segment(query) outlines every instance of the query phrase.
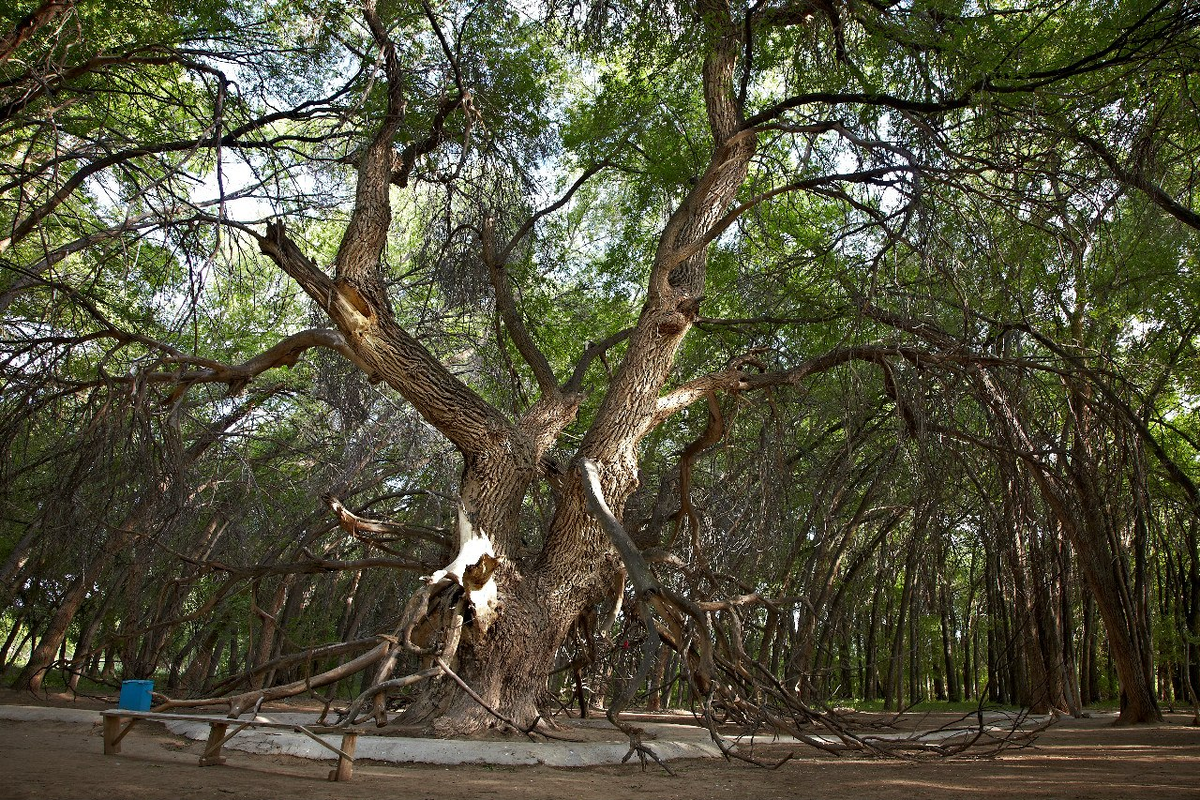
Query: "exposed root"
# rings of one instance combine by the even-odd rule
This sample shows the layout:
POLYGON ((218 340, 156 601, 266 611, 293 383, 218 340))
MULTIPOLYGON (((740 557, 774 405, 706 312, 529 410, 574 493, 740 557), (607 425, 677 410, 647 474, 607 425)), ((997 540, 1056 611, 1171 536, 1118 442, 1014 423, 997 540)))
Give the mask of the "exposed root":
POLYGON ((505 716, 492 707, 459 676, 455 673, 441 657, 436 657, 435 662, 445 675, 449 677, 470 697, 492 716, 514 731, 524 734, 532 740, 536 741, 533 732, 541 720, 540 716, 535 719, 532 724, 526 727, 521 726, 514 720, 505 716))
POLYGON ((642 741, 644 732, 641 728, 626 725, 626 731, 630 741, 630 749, 622 759, 621 764, 627 763, 632 756, 637 755, 640 762, 642 771, 646 770, 648 763, 648 758, 652 760, 672 777, 678 777, 676 773, 649 747, 642 741))

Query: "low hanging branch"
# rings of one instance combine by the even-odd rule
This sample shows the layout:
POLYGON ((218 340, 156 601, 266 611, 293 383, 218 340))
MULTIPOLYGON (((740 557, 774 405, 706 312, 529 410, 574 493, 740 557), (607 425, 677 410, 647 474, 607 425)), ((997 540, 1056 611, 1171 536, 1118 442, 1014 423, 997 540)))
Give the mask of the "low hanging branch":
MULTIPOLYGON (((400 655, 404 652, 430 653, 412 643, 412 632, 430 616, 431 599, 438 597, 445 634, 439 655, 451 661, 457 649, 462 623, 462 608, 468 593, 461 590, 452 580, 428 582, 408 603, 393 635, 381 634, 371 639, 331 644, 275 659, 250 673, 232 678, 219 687, 231 687, 242 680, 268 670, 311 662, 316 659, 350 652, 375 644, 368 652, 326 671, 280 686, 249 691, 230 696, 213 696, 195 699, 168 699, 155 710, 228 705, 230 717, 236 717, 250 709, 257 710, 264 703, 301 695, 350 677, 375 665, 379 665, 372 686, 356 698, 343 716, 343 725, 352 723, 365 702, 373 697, 372 714, 380 726, 386 724, 385 695, 387 690, 405 687, 441 675, 441 669, 429 667, 402 678, 390 677, 400 655)), ((226 586, 252 578, 257 579, 266 575, 334 571, 375 567, 428 570, 432 566, 405 559, 364 559, 352 562, 333 561, 301 549, 308 560, 289 564, 239 568, 216 561, 190 561, 208 570, 230 573, 226 586)), ((404 526, 362 518, 349 511, 331 494, 324 498, 337 515, 343 527, 353 534, 360 527, 373 532, 408 532, 404 526)))
MULTIPOLYGON (((477 627, 494 612, 496 593, 491 573, 497 563, 486 535, 472 526, 465 508, 460 504, 458 516, 458 555, 448 566, 431 574, 409 600, 392 635, 381 634, 373 640, 327 645, 320 649, 277 660, 255 671, 309 661, 319 656, 349 651, 364 643, 379 642, 371 651, 333 669, 281 686, 244 692, 233 696, 168 700, 157 709, 227 705, 231 718, 269 702, 296 696, 337 682, 371 667, 377 667, 371 686, 356 697, 341 716, 340 726, 354 724, 369 701, 370 715, 380 728, 387 724, 386 692, 403 688, 446 675, 456 682, 462 681, 448 666, 456 657, 466 614, 469 610, 477 627), (422 656, 424 668, 395 679, 391 675, 405 653, 422 656), (427 645, 414 639, 417 631, 440 631, 440 641, 427 645)), ((361 530, 379 533, 408 533, 404 526, 363 518, 349 511, 336 497, 327 494, 323 499, 338 516, 341 526, 355 536, 361 530)), ((280 565, 237 569, 217 562, 202 562, 209 569, 230 572, 231 580, 279 573, 280 565)), ((301 550, 311 561, 285 565, 287 572, 322 571, 326 569, 344 569, 348 562, 332 562, 301 550)), ((372 566, 411 567, 417 563, 392 559, 366 559, 348 564, 361 568, 372 566)))
POLYGON ((754 730, 764 726, 832 754, 855 752, 887 757, 908 758, 920 756, 992 756, 1008 748, 1028 746, 1050 722, 1032 725, 1023 714, 1009 719, 1006 724, 988 724, 981 709, 964 717, 936 729, 906 733, 857 733, 838 715, 811 707, 785 686, 767 666, 751 658, 745 650, 741 608, 753 605, 778 609, 782 602, 751 593, 725 600, 709 598, 696 601, 672 591, 657 580, 646 560, 605 502, 596 464, 585 457, 580 465, 589 512, 601 525, 623 561, 655 647, 648 648, 634 682, 610 712, 609 719, 631 738, 630 758, 636 752, 643 761, 653 754, 642 741, 641 731, 615 719, 649 673, 660 639, 683 656, 681 663, 703 703, 703 719, 713 739, 726 756, 768 767, 778 767, 791 757, 772 764, 738 752, 737 746, 717 731, 716 705, 732 711, 754 730), (817 724, 829 733, 818 735, 803 728, 817 724), (661 623, 650 619, 650 607, 661 617, 661 623))
POLYGON ((637 688, 648 677, 659 649, 660 637, 650 618, 649 605, 660 591, 657 582, 635 545, 608 507, 601 490, 595 463, 585 458, 581 465, 589 512, 597 519, 618 550, 634 588, 640 610, 647 623, 648 636, 644 646, 642 662, 634 678, 616 702, 611 705, 606 714, 609 721, 629 738, 630 749, 623 759, 622 764, 636 753, 644 770, 649 756, 670 774, 674 774, 644 742, 645 730, 622 722, 618 716, 632 700, 637 688))

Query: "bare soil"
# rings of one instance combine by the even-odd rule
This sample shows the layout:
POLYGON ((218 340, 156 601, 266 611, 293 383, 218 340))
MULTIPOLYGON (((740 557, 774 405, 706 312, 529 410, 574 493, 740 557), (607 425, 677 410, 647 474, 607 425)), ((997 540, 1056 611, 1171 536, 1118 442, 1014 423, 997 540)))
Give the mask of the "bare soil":
MULTIPOLYGON (((985 760, 899 761, 829 756, 801 746, 759 748, 758 755, 782 756, 793 749, 796 757, 775 771, 717 760, 671 761, 676 778, 653 766, 643 772, 637 764, 587 768, 391 765, 359 761, 351 783, 330 783, 326 779, 331 763, 226 750, 227 765, 201 769, 196 763, 202 744, 174 736, 157 724, 142 724, 123 741, 121 755, 104 757, 99 724, 0 721, 0 798, 80 799, 95 798, 245 798, 459 800, 463 798, 507 800, 598 800, 642 796, 673 800, 721 798, 911 800, 941 798, 1200 798, 1200 728, 1190 726, 1192 714, 1168 714, 1164 725, 1113 727, 1111 714, 1098 714, 1089 719, 1063 719, 1042 735, 1034 746, 985 760)), ((63 705, 86 708, 111 707, 103 702, 59 696, 39 698, 16 692, 0 692, 0 703, 63 705)))

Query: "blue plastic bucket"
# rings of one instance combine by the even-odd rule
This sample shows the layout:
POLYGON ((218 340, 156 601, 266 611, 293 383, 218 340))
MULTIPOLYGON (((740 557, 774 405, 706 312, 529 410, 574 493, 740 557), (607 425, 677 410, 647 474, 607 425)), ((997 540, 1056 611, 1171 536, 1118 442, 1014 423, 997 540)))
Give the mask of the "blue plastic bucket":
POLYGON ((151 706, 151 695, 153 687, 153 680, 127 680, 122 682, 119 698, 118 707, 123 710, 142 711, 148 711, 151 706))

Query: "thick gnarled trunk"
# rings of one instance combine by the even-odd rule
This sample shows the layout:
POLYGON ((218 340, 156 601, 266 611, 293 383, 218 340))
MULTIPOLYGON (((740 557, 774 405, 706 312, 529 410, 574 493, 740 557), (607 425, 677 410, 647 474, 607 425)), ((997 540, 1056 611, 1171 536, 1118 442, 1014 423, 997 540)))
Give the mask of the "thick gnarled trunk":
MULTIPOLYGON (((466 734, 488 727, 530 727, 548 716, 546 688, 560 646, 577 620, 589 609, 609 598, 620 564, 599 527, 586 512, 577 470, 570 470, 563 484, 545 548, 531 564, 518 563, 501 544, 515 541, 515 518, 494 538, 501 561, 492 577, 497 591, 495 614, 483 618, 481 608, 471 608, 468 602, 455 655, 449 666, 471 689, 475 697, 443 677, 403 717, 406 723, 432 723, 433 730, 442 735, 466 734)), ((634 473, 626 473, 611 481, 613 493, 624 500, 636 485, 634 473)), ((502 488, 517 494, 527 486, 510 474, 487 492, 498 497, 502 488)), ((481 480, 467 485, 486 486, 494 480, 481 480)))

